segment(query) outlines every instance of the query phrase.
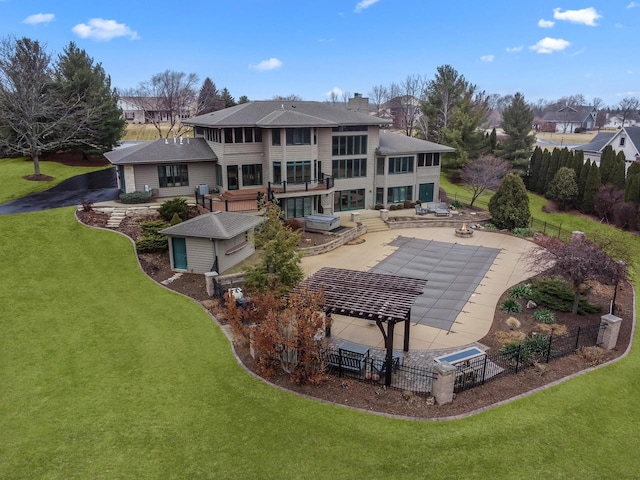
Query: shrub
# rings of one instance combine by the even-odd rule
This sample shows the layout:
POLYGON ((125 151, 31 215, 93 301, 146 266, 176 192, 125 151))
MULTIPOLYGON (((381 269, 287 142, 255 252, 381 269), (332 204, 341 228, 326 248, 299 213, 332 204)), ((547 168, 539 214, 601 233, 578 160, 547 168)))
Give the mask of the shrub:
POLYGON ((379 210, 384 209, 384 205, 382 204, 376 204, 374 207, 375 210, 379 210))
POLYGON ((93 202, 85 199, 83 200, 82 201, 82 211, 85 212, 89 212, 93 211, 93 202))
POLYGON ((520 343, 510 343, 503 346, 499 351, 502 354, 509 360, 515 361, 519 359, 519 363, 531 363, 547 355, 548 339, 544 336, 534 332, 529 338, 520 343))
MULTIPOLYGON (((531 286, 532 290, 530 298, 537 304, 546 308, 563 312, 570 312, 573 306, 574 292, 570 285, 560 277, 544 277, 533 282, 531 286)), ((579 301, 578 314, 595 313, 600 311, 600 307, 592 304, 583 299, 579 301)))
POLYGON ((603 348, 596 346, 591 346, 589 347, 583 347, 579 349, 578 354, 586 361, 593 366, 600 364, 604 360, 605 352, 603 348))
POLYGON ((301 221, 296 219, 288 219, 286 220, 285 221, 285 225, 293 231, 296 231, 302 229, 303 225, 301 221))
POLYGON ((183 220, 180 217, 176 211, 171 219, 169 223, 170 223, 171 226, 178 225, 176 224, 182 223, 183 220))
POLYGON ((136 248, 139 253, 147 253, 160 252, 168 249, 168 240, 166 236, 162 235, 157 235, 153 236, 149 236, 143 237, 136 242, 136 248))
POLYGON ((522 305, 517 301, 513 299, 508 299, 501 303, 499 308, 503 311, 509 313, 518 313, 522 312, 522 305))
POLYGON ((536 310, 533 314, 533 316, 538 322, 546 324, 554 324, 556 320, 554 313, 547 309, 536 310))
POLYGON ((527 284, 515 285, 509 292, 508 296, 513 299, 524 298, 529 298, 532 292, 531 285, 527 284))
POLYGON ((458 209, 462 209, 464 206, 464 205, 461 201, 457 200, 453 200, 450 205, 451 205, 452 208, 458 210, 458 209))
POLYGON ((184 221, 188 219, 189 213, 189 208, 186 199, 178 197, 164 201, 158 211, 161 217, 167 221, 169 221, 172 219, 173 215, 177 213, 180 218, 184 221))
POLYGON ((128 193, 123 193, 119 195, 120 201, 124 204, 137 204, 146 203, 150 202, 151 198, 151 192, 139 191, 128 193))
POLYGON ((483 225, 484 229, 489 231, 493 231, 497 230, 497 228, 494 223, 488 222, 483 225))
POLYGON ((533 237, 535 233, 535 231, 529 228, 524 228, 520 227, 518 228, 514 228, 511 233, 515 236, 520 237, 533 237))
POLYGON ((492 217, 492 221, 498 228, 511 230, 518 227, 527 227, 530 218, 529 201, 526 189, 521 177, 516 172, 512 172, 506 175, 501 185, 489 201, 489 211, 492 217))
POLYGON ((141 223, 140 226, 142 230, 142 236, 145 237, 154 236, 158 236, 158 232, 169 226, 166 222, 159 220, 154 220, 141 223))
POLYGON ((403 204, 403 208, 405 209, 409 209, 414 207, 414 205, 411 201, 407 200, 405 200, 403 204))

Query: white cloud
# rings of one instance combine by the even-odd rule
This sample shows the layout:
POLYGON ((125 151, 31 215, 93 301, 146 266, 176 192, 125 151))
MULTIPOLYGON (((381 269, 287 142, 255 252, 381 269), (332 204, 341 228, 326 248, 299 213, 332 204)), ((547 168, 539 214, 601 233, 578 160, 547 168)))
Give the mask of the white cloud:
POLYGON ((267 71, 276 69, 282 67, 283 63, 282 61, 274 57, 262 61, 256 65, 249 65, 249 69, 250 68, 260 71, 267 71))
POLYGON ((485 55, 480 57, 480 60, 485 63, 489 63, 493 62, 494 58, 495 58, 494 55, 485 55))
POLYGON ((554 15, 553 15, 556 20, 560 20, 592 26, 596 26, 595 20, 603 17, 592 7, 576 10, 565 10, 563 13, 560 8, 553 9, 554 15))
POLYGON ((551 20, 540 19, 537 25, 541 28, 552 28, 555 24, 555 22, 551 20))
POLYGON ((524 47, 521 45, 514 47, 507 47, 506 50, 509 53, 514 53, 522 51, 524 47))
POLYGON ((50 13, 47 14, 40 13, 32 15, 25 18, 22 23, 34 25, 39 24, 52 22, 55 18, 55 15, 50 13))
POLYGON ((343 90, 337 87, 334 87, 333 89, 325 93, 325 95, 327 98, 331 98, 333 94, 336 98, 341 98, 344 92, 343 90))
POLYGON ((72 30, 75 34, 82 38, 88 38, 100 41, 108 41, 114 38, 121 37, 128 37, 132 40, 136 40, 140 38, 136 32, 126 25, 119 23, 114 20, 107 20, 100 18, 94 18, 89 20, 87 24, 81 23, 74 26, 72 30))
POLYGON ((538 53, 550 54, 556 51, 561 51, 570 46, 570 42, 563 39, 558 39, 546 37, 537 42, 536 44, 529 47, 532 50, 538 53))
POLYGON ((632 1, 625 7, 627 8, 631 8, 640 7, 640 3, 638 2, 632 1))
POLYGON ((355 13, 359 13, 378 2, 380 0, 361 0, 356 6, 354 10, 355 13))

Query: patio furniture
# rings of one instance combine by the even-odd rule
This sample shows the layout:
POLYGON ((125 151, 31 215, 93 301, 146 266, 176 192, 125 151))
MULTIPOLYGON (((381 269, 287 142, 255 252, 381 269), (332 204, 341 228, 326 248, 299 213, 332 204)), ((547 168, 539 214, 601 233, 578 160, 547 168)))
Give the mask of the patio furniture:
POLYGON ((423 209, 421 205, 417 204, 416 206, 415 204, 415 210, 417 215, 425 215, 428 213, 427 209, 424 208, 423 209))
MULTIPOLYGON (((372 369, 382 377, 386 372, 386 359, 382 358, 373 358, 371 363, 372 369)), ((404 362, 404 356, 402 352, 394 350, 392 358, 392 372, 395 373, 404 362)))
POLYGON ((438 216, 445 216, 449 217, 450 213, 445 202, 439 202, 435 204, 435 215, 438 216))
POLYGON ((328 366, 339 370, 340 376, 345 371, 347 371, 358 374, 362 374, 366 367, 367 358, 369 357, 369 347, 345 341, 340 344, 337 354, 333 353, 329 354, 328 362, 328 366))

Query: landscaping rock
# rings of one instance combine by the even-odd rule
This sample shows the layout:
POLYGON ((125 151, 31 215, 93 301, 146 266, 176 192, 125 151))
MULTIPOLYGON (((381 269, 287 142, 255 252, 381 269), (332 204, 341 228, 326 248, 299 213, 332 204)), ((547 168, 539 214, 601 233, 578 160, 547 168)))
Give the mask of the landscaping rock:
POLYGON ((532 309, 537 308, 537 304, 532 300, 529 300, 526 305, 527 310, 528 309, 532 309))

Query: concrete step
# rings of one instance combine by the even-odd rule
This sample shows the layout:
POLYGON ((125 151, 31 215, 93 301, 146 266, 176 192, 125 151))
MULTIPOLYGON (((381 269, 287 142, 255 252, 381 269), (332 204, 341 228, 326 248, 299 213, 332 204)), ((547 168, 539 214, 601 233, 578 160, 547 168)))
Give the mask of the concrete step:
POLYGON ((368 234, 369 233, 384 231, 389 230, 390 227, 381 218, 377 217, 365 217, 361 219, 361 223, 366 226, 368 234))

